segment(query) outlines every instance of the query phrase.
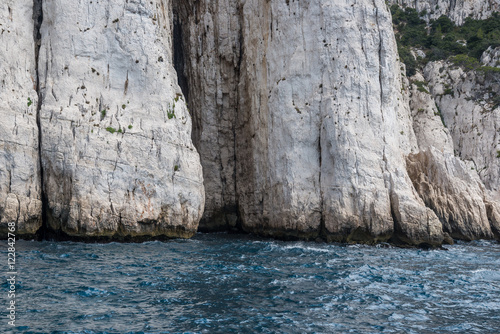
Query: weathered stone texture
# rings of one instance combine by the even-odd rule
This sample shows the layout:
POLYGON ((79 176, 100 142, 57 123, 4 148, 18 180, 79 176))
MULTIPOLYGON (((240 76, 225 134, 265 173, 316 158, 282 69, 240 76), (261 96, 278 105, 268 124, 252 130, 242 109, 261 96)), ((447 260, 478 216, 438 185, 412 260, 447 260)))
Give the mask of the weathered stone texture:
POLYGON ((498 134, 500 127, 500 109, 498 104, 500 100, 499 94, 500 90, 500 73, 491 71, 467 71, 447 61, 429 62, 424 71, 425 78, 429 83, 430 92, 434 98, 446 125, 450 132, 455 152, 461 159, 470 163, 472 168, 477 172, 487 189, 495 191, 500 191, 500 160, 498 156, 500 145, 498 134))
POLYGON ((240 39, 241 33, 239 9, 239 1, 227 0, 223 1, 186 1, 173 3, 176 17, 175 47, 178 55, 177 64, 178 75, 185 78, 186 85, 182 87, 188 99, 188 104, 193 116, 193 142, 200 153, 207 195, 204 215, 200 223, 200 230, 213 230, 235 228, 237 224, 237 212, 235 158, 235 143, 236 131, 235 127, 238 107, 238 89, 240 53, 240 39))
POLYGON ((405 155, 417 149, 406 98, 401 94, 401 79, 390 15, 384 1, 364 1, 360 3, 303 1, 299 2, 271 2, 254 0, 227 4, 223 1, 183 4, 179 10, 184 35, 189 30, 189 38, 184 39, 185 73, 196 84, 190 85, 189 101, 200 108, 199 122, 194 131, 195 140, 210 147, 210 154, 202 155, 202 164, 211 168, 205 172, 206 185, 213 184, 215 193, 208 192, 209 210, 218 211, 237 203, 242 229, 256 233, 282 237, 313 238, 320 235, 330 240, 349 240, 367 242, 385 240, 395 235, 410 243, 440 243, 443 237, 440 224, 435 214, 425 206, 412 185, 406 172, 405 155), (218 140, 234 143, 235 154, 223 154, 220 148, 213 144, 218 140), (199 87, 210 94, 198 96, 193 93, 192 87, 199 87), (236 197, 224 195, 233 192, 233 181, 236 197), (226 171, 230 177, 220 175, 226 171))
POLYGON ((0 5, 0 147, 0 235, 5 237, 7 233, 7 224, 15 221, 17 229, 16 234, 34 234, 41 225, 42 204, 41 199, 41 183, 38 150, 37 104, 35 53, 33 14, 33 1, 20 0, 3 0, 0 5))
POLYGON ((70 1, 55 0, 43 2, 42 41, 39 60, 41 95, 42 160, 45 190, 48 202, 48 224, 51 229, 75 236, 152 236, 189 237, 196 232, 204 208, 204 187, 199 156, 191 141, 191 119, 176 79, 176 74, 172 64, 171 12, 170 1, 70 1))

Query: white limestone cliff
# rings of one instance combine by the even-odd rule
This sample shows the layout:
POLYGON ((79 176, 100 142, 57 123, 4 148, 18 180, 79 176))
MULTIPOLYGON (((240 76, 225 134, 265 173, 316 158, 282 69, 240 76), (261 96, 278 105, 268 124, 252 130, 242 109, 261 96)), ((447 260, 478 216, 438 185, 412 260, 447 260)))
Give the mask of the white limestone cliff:
MULTIPOLYGON (((419 154, 410 154, 407 159, 407 168, 415 187, 428 207, 432 208, 442 222, 445 233, 459 239, 498 238, 498 220, 495 215, 498 210, 498 176, 499 169, 496 151, 497 144, 498 102, 497 94, 500 90, 497 70, 469 63, 469 71, 450 62, 431 62, 425 68, 422 74, 418 73, 410 79, 409 90, 414 129, 420 150, 419 154)), ((499 1, 407 1, 403 0, 390 2, 415 8, 420 12, 426 11, 425 19, 435 19, 442 15, 447 15, 458 24, 463 24, 466 17, 481 19, 488 18, 495 11, 499 11, 499 1)), ((490 48, 482 55, 482 65, 498 66, 498 50, 490 48)))
MULTIPOLYGON (((430 62, 423 72, 407 80, 399 60, 388 5, 383 1, 302 1, 228 0, 171 2, 167 0, 43 1, 43 22, 38 36, 36 2, 9 1, 0 10, 2 27, 0 114, 0 223, 16 221, 21 233, 32 234, 40 227, 43 201, 46 228, 69 236, 122 238, 146 236, 189 237, 200 227, 204 230, 237 229, 273 237, 373 243, 384 241, 414 245, 437 245, 455 239, 500 238, 498 111, 498 72, 498 49, 490 49, 481 57, 487 71, 465 71, 447 62, 430 62), (38 37, 41 45, 36 63, 38 37), (10 49, 21 56, 12 58, 10 49)), ((394 1, 428 11, 428 19, 447 14, 460 25, 467 16, 485 18, 497 9, 498 1, 394 1)))
MULTIPOLYGON (((424 71, 425 78, 418 74, 414 79, 428 82, 422 93, 413 92, 414 97, 419 95, 411 109, 428 110, 427 105, 435 104, 436 114, 440 116, 445 126, 446 138, 435 138, 434 143, 425 145, 420 148, 425 151, 408 158, 408 168, 415 186, 428 206, 434 210, 443 222, 445 231, 455 238, 468 239, 500 237, 497 214, 500 203, 498 194, 499 186, 498 174, 500 169, 497 148, 500 144, 497 139, 498 117, 500 110, 496 101, 499 90, 499 73, 492 68, 480 67, 476 70, 462 68, 450 62, 429 62, 424 71), (445 150, 433 150, 439 147, 439 143, 446 145, 445 150), (422 103, 425 99, 430 102, 422 103)), ((482 58, 486 65, 496 62, 494 50, 487 50, 482 58)), ((421 137, 434 138, 429 132, 430 127, 421 127, 421 137)), ((420 132, 415 128, 418 138, 420 132)))
POLYGON ((496 67, 500 68, 500 47, 499 47, 494 48, 490 47, 482 54, 480 63, 486 66, 496 67))
POLYGON ((204 208, 204 190, 199 156, 191 141, 191 119, 176 78, 172 62, 171 14, 170 1, 161 0, 149 1, 70 1, 54 0, 43 2, 43 17, 39 63, 40 86, 42 99, 41 108, 42 149, 41 155, 47 204, 48 226, 53 230, 76 236, 149 236, 190 237, 196 232, 204 208))
POLYGON ((456 153, 462 160, 470 162, 471 166, 479 175, 487 189, 494 191, 500 191, 500 161, 498 157, 500 150, 500 143, 498 139, 498 130, 500 126, 500 109, 497 101, 500 90, 500 73, 487 70, 466 70, 449 62, 440 61, 428 63, 424 71, 424 75, 429 84, 429 90, 439 107, 445 123, 450 132, 456 153))
POLYGON ((4 0, 0 5, 0 156, 0 235, 7 236, 7 223, 16 223, 16 234, 34 234, 41 225, 41 211, 42 207, 40 170, 38 155, 38 146, 37 107, 38 103, 35 56, 33 9, 33 1, 4 0))
POLYGON ((390 15, 384 1, 340 2, 295 1, 271 2, 254 0, 232 3, 232 10, 225 11, 239 17, 239 23, 229 20, 231 28, 241 26, 241 33, 224 33, 228 15, 216 15, 214 8, 227 8, 224 1, 209 5, 203 1, 184 5, 178 9, 185 39, 183 47, 187 78, 194 78, 196 87, 210 85, 209 96, 189 95, 190 105, 199 105, 201 112, 194 136, 204 145, 209 145, 234 130, 235 155, 210 154, 202 157, 203 166, 212 166, 219 172, 205 171, 206 182, 219 185, 219 192, 206 196, 218 198, 212 202, 221 211, 227 203, 221 194, 224 184, 220 171, 231 171, 233 162, 239 215, 244 230, 261 234, 289 238, 312 238, 321 236, 329 240, 371 242, 385 240, 396 236, 408 244, 440 243, 443 238, 441 224, 435 214, 423 204, 406 171, 405 156, 417 148, 407 103, 401 91, 401 79, 390 15), (223 119, 229 124, 213 121, 223 119))

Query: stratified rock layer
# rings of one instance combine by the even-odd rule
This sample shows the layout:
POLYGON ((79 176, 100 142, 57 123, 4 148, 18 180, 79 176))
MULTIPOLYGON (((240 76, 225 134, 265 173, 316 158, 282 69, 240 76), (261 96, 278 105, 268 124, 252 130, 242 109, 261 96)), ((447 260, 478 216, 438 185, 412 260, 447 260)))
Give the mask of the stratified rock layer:
POLYGON ((171 14, 170 1, 70 1, 43 1, 42 41, 39 61, 41 94, 42 160, 45 190, 48 202, 48 225, 51 229, 75 236, 151 236, 188 237, 195 233, 204 208, 204 187, 199 156, 191 141, 191 120, 172 65, 171 14))
POLYGON ((7 223, 16 223, 16 234, 34 234, 41 225, 42 204, 41 199, 41 183, 38 153, 37 103, 35 53, 33 14, 33 1, 20 0, 4 0, 0 5, 0 151, 0 236, 7 237, 7 223))

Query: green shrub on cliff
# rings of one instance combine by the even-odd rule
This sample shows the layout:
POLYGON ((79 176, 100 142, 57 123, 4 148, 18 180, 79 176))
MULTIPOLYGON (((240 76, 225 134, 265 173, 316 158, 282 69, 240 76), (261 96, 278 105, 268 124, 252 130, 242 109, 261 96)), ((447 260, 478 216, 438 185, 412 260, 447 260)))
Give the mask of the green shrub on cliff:
POLYGON ((450 59, 454 64, 462 67, 466 69, 467 70, 472 70, 478 68, 480 65, 479 61, 475 58, 464 54, 460 54, 452 57, 450 59))
POLYGON ((455 61, 470 67, 475 67, 474 59, 478 62, 483 52, 490 46, 495 47, 500 46, 500 14, 496 11, 490 18, 483 20, 478 20, 467 18, 462 26, 458 26, 444 15, 435 20, 430 20, 428 25, 422 18, 426 13, 418 13, 415 9, 409 8, 403 9, 397 5, 392 5, 391 11, 396 39, 401 60, 407 65, 407 75, 412 76, 415 72, 417 67, 422 66, 428 61, 441 60, 456 56, 461 56, 455 61), (426 55, 426 59, 415 59, 410 51, 412 47, 422 49, 426 55))

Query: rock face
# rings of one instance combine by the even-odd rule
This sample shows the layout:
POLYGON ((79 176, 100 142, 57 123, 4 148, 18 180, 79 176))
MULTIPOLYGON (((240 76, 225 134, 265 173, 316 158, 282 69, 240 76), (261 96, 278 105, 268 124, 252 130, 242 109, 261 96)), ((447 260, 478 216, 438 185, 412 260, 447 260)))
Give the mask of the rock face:
POLYGON ((238 1, 227 0, 225 1, 190 1, 174 2, 176 17, 174 29, 176 65, 180 81, 186 80, 182 88, 187 98, 193 118, 193 142, 200 153, 207 195, 204 215, 200 223, 200 230, 217 230, 237 227, 237 210, 235 160, 235 150, 236 124, 238 105, 238 92, 241 32, 239 11, 240 6, 238 1))
POLYGON ((194 136, 201 147, 219 140, 234 143, 235 155, 220 151, 202 156, 203 166, 219 166, 205 173, 206 182, 214 184, 219 191, 207 196, 213 212, 233 206, 234 197, 224 195, 232 192, 234 182, 239 214, 243 230, 271 236, 311 238, 322 236, 328 240, 377 241, 396 237, 407 243, 440 243, 443 238, 441 224, 435 214, 424 205, 408 176, 404 157, 417 148, 407 105, 401 93, 401 80, 390 16, 384 1, 363 1, 359 3, 326 3, 315 1, 287 2, 270 2, 254 0, 234 4, 221 15, 214 8, 227 8, 228 3, 200 1, 182 5, 177 9, 184 39, 185 74, 194 81, 190 87, 209 87, 209 96, 189 94, 190 105, 199 105, 202 110, 194 136), (240 26, 240 33, 227 31, 227 24, 233 29, 240 26), (230 178, 220 172, 226 170, 230 178))
POLYGON ((454 154, 453 141, 449 131, 444 125, 441 116, 440 111, 433 97, 429 92, 429 87, 423 85, 425 81, 424 77, 419 72, 411 78, 411 84, 406 80, 405 85, 410 96, 409 103, 412 115, 414 132, 417 138, 418 145, 420 150, 426 150, 433 147, 445 154, 454 154))
POLYGON ((452 155, 443 153, 432 147, 426 151, 422 151, 417 154, 410 154, 407 161, 409 174, 417 190, 428 207, 432 208, 443 223, 443 229, 453 238, 465 240, 470 240, 483 238, 490 239, 494 237, 490 224, 485 200, 486 196, 485 190, 477 176, 470 172, 464 163, 452 155))
MULTIPOLYGON (((383 0, 334 1, 202 0, 173 1, 159 0, 61 1, 4 1, 0 8, 0 69, 2 76, 0 98, 0 233, 5 234, 7 222, 16 222, 19 234, 33 234, 40 226, 43 206, 45 228, 71 236, 121 238, 143 236, 191 237, 200 225, 201 230, 237 229, 273 237, 373 243, 386 240, 413 245, 438 245, 452 237, 466 240, 500 237, 500 143, 497 138, 500 107, 499 49, 490 49, 482 56, 483 67, 471 72, 445 62, 429 62, 423 73, 407 79, 399 61, 388 5, 383 0)), ((483 19, 499 8, 499 1, 392 0, 396 3, 427 11, 427 20, 445 14, 460 24, 469 16, 483 19)))
POLYGON ((500 191, 500 161, 498 157, 500 150, 500 142, 498 136, 500 125, 500 73, 488 69, 475 71, 471 70, 468 71, 451 63, 440 61, 428 63, 424 71, 424 76, 429 83, 430 91, 440 109, 444 121, 453 139, 454 148, 458 156, 465 161, 470 161, 472 169, 476 170, 487 189, 495 191, 500 191))
POLYGON ((170 1, 134 1, 116 0, 100 2, 54 0, 43 2, 43 18, 39 64, 41 97, 42 163, 47 204, 48 227, 75 236, 150 236, 189 237, 196 232, 204 208, 204 190, 199 156, 191 141, 191 120, 182 94, 176 82, 176 76, 172 63, 171 14, 170 1))
POLYGON ((464 23, 467 17, 471 17, 477 19, 485 19, 491 16, 492 13, 496 11, 500 11, 500 0, 456 0, 452 1, 448 0, 389 0, 389 4, 397 4, 403 7, 409 7, 414 8, 419 12, 426 11, 427 15, 424 16, 427 20, 432 19, 436 19, 443 15, 447 16, 456 23, 460 25, 464 23))
POLYGON ((494 48, 490 47, 482 54, 481 59, 481 63, 486 66, 496 67, 500 68, 500 47, 499 47, 494 48))
MULTIPOLYGON (((416 154, 410 154, 407 159, 407 167, 409 175, 415 187, 427 206, 431 208, 437 215, 442 223, 445 233, 454 238, 469 240, 483 238, 493 238, 498 235, 498 224, 496 216, 498 201, 492 193, 484 187, 472 163, 463 161, 454 155, 454 144, 451 133, 457 136, 457 131, 450 131, 446 128, 447 114, 442 113, 435 99, 442 99, 442 93, 434 96, 430 93, 432 89, 424 83, 425 78, 418 72, 412 79, 409 91, 410 97, 410 106, 412 110, 414 130, 418 141, 420 152, 416 154)), ((438 71, 441 79, 448 85, 448 81, 442 71, 438 71)), ((470 112, 462 106, 456 112, 465 113, 470 112)))
POLYGON ((0 236, 7 236, 7 224, 14 221, 17 227, 16 234, 34 234, 41 225, 42 204, 41 199, 41 183, 38 153, 38 139, 37 114, 38 96, 36 90, 36 73, 33 12, 33 1, 4 0, 0 5, 0 153, 0 236))

